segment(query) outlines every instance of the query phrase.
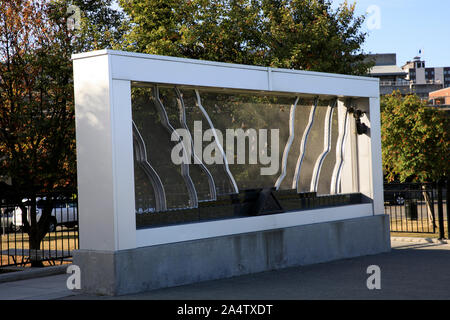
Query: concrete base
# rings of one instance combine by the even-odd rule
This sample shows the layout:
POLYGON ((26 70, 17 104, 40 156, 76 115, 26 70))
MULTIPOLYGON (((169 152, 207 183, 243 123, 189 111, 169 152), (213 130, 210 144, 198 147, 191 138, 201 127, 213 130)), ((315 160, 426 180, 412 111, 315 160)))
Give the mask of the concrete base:
POLYGON ((161 288, 181 285, 289 267, 312 264, 365 255, 370 255, 390 251, 389 219, 386 214, 368 217, 292 227, 288 228, 212 238, 154 246, 114 252, 79 250, 74 253, 74 264, 80 266, 82 291, 89 294, 108 295, 119 295, 142 292, 161 288))

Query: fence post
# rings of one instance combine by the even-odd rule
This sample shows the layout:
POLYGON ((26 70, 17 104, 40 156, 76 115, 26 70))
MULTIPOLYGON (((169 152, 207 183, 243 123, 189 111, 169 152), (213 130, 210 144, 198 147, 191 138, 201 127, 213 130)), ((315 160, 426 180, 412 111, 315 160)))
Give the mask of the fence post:
POLYGON ((439 180, 438 181, 438 210, 439 230, 439 239, 445 239, 444 221, 443 206, 443 196, 442 192, 443 180, 441 179, 439 180))

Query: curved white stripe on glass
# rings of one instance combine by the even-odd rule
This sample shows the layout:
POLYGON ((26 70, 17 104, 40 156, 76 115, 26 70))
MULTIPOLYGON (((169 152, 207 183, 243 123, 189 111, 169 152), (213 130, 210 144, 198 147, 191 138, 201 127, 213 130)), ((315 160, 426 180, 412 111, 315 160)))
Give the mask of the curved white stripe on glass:
POLYGON ((297 97, 293 105, 292 104, 290 110, 289 131, 289 137, 284 150, 282 160, 282 172, 280 176, 278 178, 275 184, 276 191, 277 190, 278 190, 280 186, 286 175, 287 167, 287 162, 289 153, 295 134, 295 130, 294 126, 295 122, 295 112, 299 99, 299 97, 297 97))
POLYGON ((185 145, 186 142, 179 136, 177 132, 172 126, 169 121, 167 113, 159 97, 159 90, 158 86, 154 86, 154 97, 158 105, 161 117, 161 122, 165 128, 169 131, 170 134, 175 136, 177 140, 181 142, 181 145, 183 149, 183 161, 181 164, 181 173, 187 187, 188 191, 189 198, 191 202, 191 206, 195 208, 198 207, 198 199, 196 190, 192 180, 189 174, 189 159, 187 153, 187 149, 185 145))
POLYGON ((315 112, 317 107, 318 102, 318 98, 314 98, 314 102, 310 112, 309 121, 303 134, 303 136, 300 145, 300 151, 298 159, 296 164, 296 168, 293 179, 292 188, 293 189, 297 190, 299 181, 301 167, 305 153, 306 149, 306 143, 311 129, 314 121, 315 112))
POLYGON ((210 199, 215 201, 217 197, 215 183, 212 175, 196 154, 194 146, 192 137, 186 122, 186 113, 184 101, 182 97, 181 93, 177 87, 175 87, 175 91, 178 98, 178 102, 180 107, 180 121, 183 127, 187 132, 189 136, 191 143, 192 156, 194 159, 194 163, 200 165, 200 167, 206 175, 208 179, 210 194, 210 199))
POLYGON ((215 141, 220 152, 223 158, 224 164, 224 166, 230 181, 235 193, 239 193, 239 190, 235 180, 229 169, 229 166, 228 161, 222 146, 219 140, 217 135, 216 130, 209 116, 203 106, 202 107, 201 99, 200 95, 197 89, 195 91, 199 108, 207 121, 213 134, 215 141))
POLYGON ((145 143, 134 121, 132 121, 133 132, 133 136, 135 143, 135 152, 136 160, 139 164, 149 179, 154 190, 155 196, 155 207, 156 211, 167 211, 167 205, 165 191, 161 180, 158 174, 153 168, 148 161, 147 157, 147 153, 145 143))
POLYGON ((329 106, 325 117, 324 126, 324 138, 323 145, 324 143, 324 148, 322 152, 316 161, 313 171, 310 188, 310 192, 317 192, 317 188, 320 174, 322 166, 324 160, 328 154, 331 148, 332 117, 336 104, 336 99, 331 106, 329 106))
POLYGON ((348 130, 349 123, 348 119, 349 117, 349 113, 346 109, 344 117, 344 122, 339 129, 340 131, 337 143, 336 155, 337 157, 336 163, 333 172, 331 182, 330 190, 330 194, 335 194, 339 193, 339 188, 342 169, 344 161, 345 146, 348 130))

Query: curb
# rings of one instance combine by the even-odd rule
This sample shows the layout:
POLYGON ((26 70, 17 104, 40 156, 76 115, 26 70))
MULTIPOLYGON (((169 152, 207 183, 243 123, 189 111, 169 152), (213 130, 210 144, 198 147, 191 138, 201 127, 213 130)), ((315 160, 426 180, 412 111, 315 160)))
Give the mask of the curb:
POLYGON ((0 283, 16 281, 31 279, 36 278, 44 277, 66 273, 67 267, 71 264, 65 264, 65 265, 45 267, 41 268, 5 268, 5 270, 14 270, 14 272, 4 274, 0 274, 0 283))
POLYGON ((391 237, 391 241, 401 242, 418 243, 428 243, 443 244, 447 244, 449 243, 448 240, 444 240, 433 238, 405 237, 391 237))

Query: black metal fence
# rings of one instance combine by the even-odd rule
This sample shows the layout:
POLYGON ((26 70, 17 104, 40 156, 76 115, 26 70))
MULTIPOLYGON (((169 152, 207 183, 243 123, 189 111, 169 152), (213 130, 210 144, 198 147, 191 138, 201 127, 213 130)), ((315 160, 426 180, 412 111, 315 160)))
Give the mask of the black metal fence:
POLYGON ((61 264, 71 259, 73 250, 78 249, 78 209, 76 193, 47 193, 30 196, 9 196, 1 195, 0 200, 0 267, 16 265, 23 266, 37 266, 61 264))
POLYGON ((446 238, 450 238, 450 227, 449 210, 447 203, 449 188, 448 189, 449 180, 432 183, 384 184, 385 213, 390 216, 390 227, 392 232, 419 233, 438 234, 441 239, 446 238))

